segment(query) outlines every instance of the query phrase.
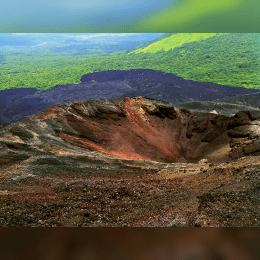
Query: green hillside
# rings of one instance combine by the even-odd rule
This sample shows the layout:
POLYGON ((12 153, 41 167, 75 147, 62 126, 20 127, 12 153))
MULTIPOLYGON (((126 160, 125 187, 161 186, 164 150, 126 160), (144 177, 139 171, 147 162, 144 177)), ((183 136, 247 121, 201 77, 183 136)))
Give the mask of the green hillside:
POLYGON ((197 42, 217 35, 222 35, 218 33, 179 33, 174 35, 173 35, 155 42, 148 46, 134 51, 133 53, 138 53, 142 52, 147 53, 155 53, 159 51, 167 51, 171 49, 173 49, 177 47, 180 47, 185 44, 193 42, 197 42))
POLYGON ((158 41, 144 48, 135 50, 134 55, 142 56, 147 59, 150 55, 154 56, 157 62, 160 62, 160 67, 163 67, 163 71, 173 73, 186 79, 201 81, 205 81, 234 86, 250 88, 260 88, 259 79, 259 58, 260 34, 236 34, 226 33, 218 34, 209 33, 205 34, 197 33, 179 33, 158 41))
POLYGON ((24 50, 20 49, 6 50, 1 50, 0 57, 0 90, 14 88, 36 88, 40 90, 48 89, 59 84, 76 84, 80 82, 80 78, 85 74, 95 72, 109 70, 150 69, 159 70, 168 73, 173 73, 186 79, 199 81, 210 82, 237 87, 254 88, 260 89, 259 76, 260 67, 259 58, 260 34, 233 33, 221 34, 197 34, 168 34, 153 42, 149 45, 138 49, 129 54, 125 51, 109 54, 104 53, 100 50, 89 50, 88 54, 75 51, 54 52, 51 50, 40 49, 36 50, 24 50))
MULTIPOLYGON (((146 47, 151 45, 162 40, 163 39, 164 39, 176 34, 177 33, 164 33, 162 36, 152 41, 144 43, 138 46, 131 51, 127 53, 135 53, 137 50, 146 48, 146 47)), ((140 52, 139 50, 138 52, 140 52)))

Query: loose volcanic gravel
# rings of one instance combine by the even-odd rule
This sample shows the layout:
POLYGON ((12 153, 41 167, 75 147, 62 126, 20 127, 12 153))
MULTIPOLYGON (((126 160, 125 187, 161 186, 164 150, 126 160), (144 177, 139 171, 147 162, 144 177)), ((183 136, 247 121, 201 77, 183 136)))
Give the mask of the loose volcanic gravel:
POLYGON ((16 179, 2 178, 0 185, 0 226, 5 227, 51 227, 66 226, 70 227, 77 226, 102 227, 147 226, 180 227, 225 227, 260 226, 259 194, 260 156, 241 158, 232 162, 219 164, 215 163, 189 164, 185 173, 177 172, 178 164, 171 170, 152 170, 135 168, 130 171, 109 173, 105 171, 80 171, 76 173, 58 174, 54 176, 39 176, 16 179))

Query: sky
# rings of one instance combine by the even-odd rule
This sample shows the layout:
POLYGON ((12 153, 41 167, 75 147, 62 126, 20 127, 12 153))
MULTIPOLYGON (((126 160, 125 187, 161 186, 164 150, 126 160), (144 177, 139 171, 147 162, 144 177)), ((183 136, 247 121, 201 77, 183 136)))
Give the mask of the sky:
POLYGON ((42 32, 73 32, 98 33, 105 32, 109 33, 136 32, 151 32, 155 33, 172 32, 260 32, 259 20, 260 6, 260 0, 159 0, 87 0, 8 0, 0 0, 0 32, 29 32, 33 33, 42 32))

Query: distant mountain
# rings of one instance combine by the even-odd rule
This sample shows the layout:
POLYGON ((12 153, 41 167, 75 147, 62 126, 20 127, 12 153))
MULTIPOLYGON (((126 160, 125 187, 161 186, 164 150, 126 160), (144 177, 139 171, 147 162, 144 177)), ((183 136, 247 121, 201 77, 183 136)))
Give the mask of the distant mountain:
POLYGON ((19 49, 22 51, 28 49, 49 49, 55 52, 65 52, 78 51, 82 53, 89 51, 91 49, 92 51, 97 50, 102 50, 107 53, 111 53, 117 51, 130 50, 134 49, 143 44, 152 42, 156 39, 165 34, 161 33, 119 33, 115 34, 103 33, 104 34, 96 33, 48 33, 36 34, 32 33, 26 34, 8 33, 0 34, 0 48, 11 49, 19 49))

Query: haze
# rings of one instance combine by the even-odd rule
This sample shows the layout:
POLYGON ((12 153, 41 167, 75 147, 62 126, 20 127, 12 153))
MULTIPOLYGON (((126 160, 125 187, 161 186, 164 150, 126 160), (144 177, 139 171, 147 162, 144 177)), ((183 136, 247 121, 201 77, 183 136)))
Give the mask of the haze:
POLYGON ((89 32, 97 32, 103 29, 107 31, 111 29, 111 27, 123 30, 137 19, 153 14, 156 11, 163 10, 171 5, 176 1, 168 0, 159 1, 155 0, 124 0, 126 1, 118 0, 105 1, 95 0, 88 1, 78 0, 74 1, 70 0, 64 0, 53 1, 49 0, 45 1, 37 2, 29 0, 25 1, 13 0, 8 1, 4 1, 0 3, 1 16, 0 20, 5 26, 0 28, 1 32, 19 31, 20 32, 28 31, 28 26, 31 33, 32 32, 52 32, 54 29, 56 32, 65 31, 82 32, 82 30, 89 32))

